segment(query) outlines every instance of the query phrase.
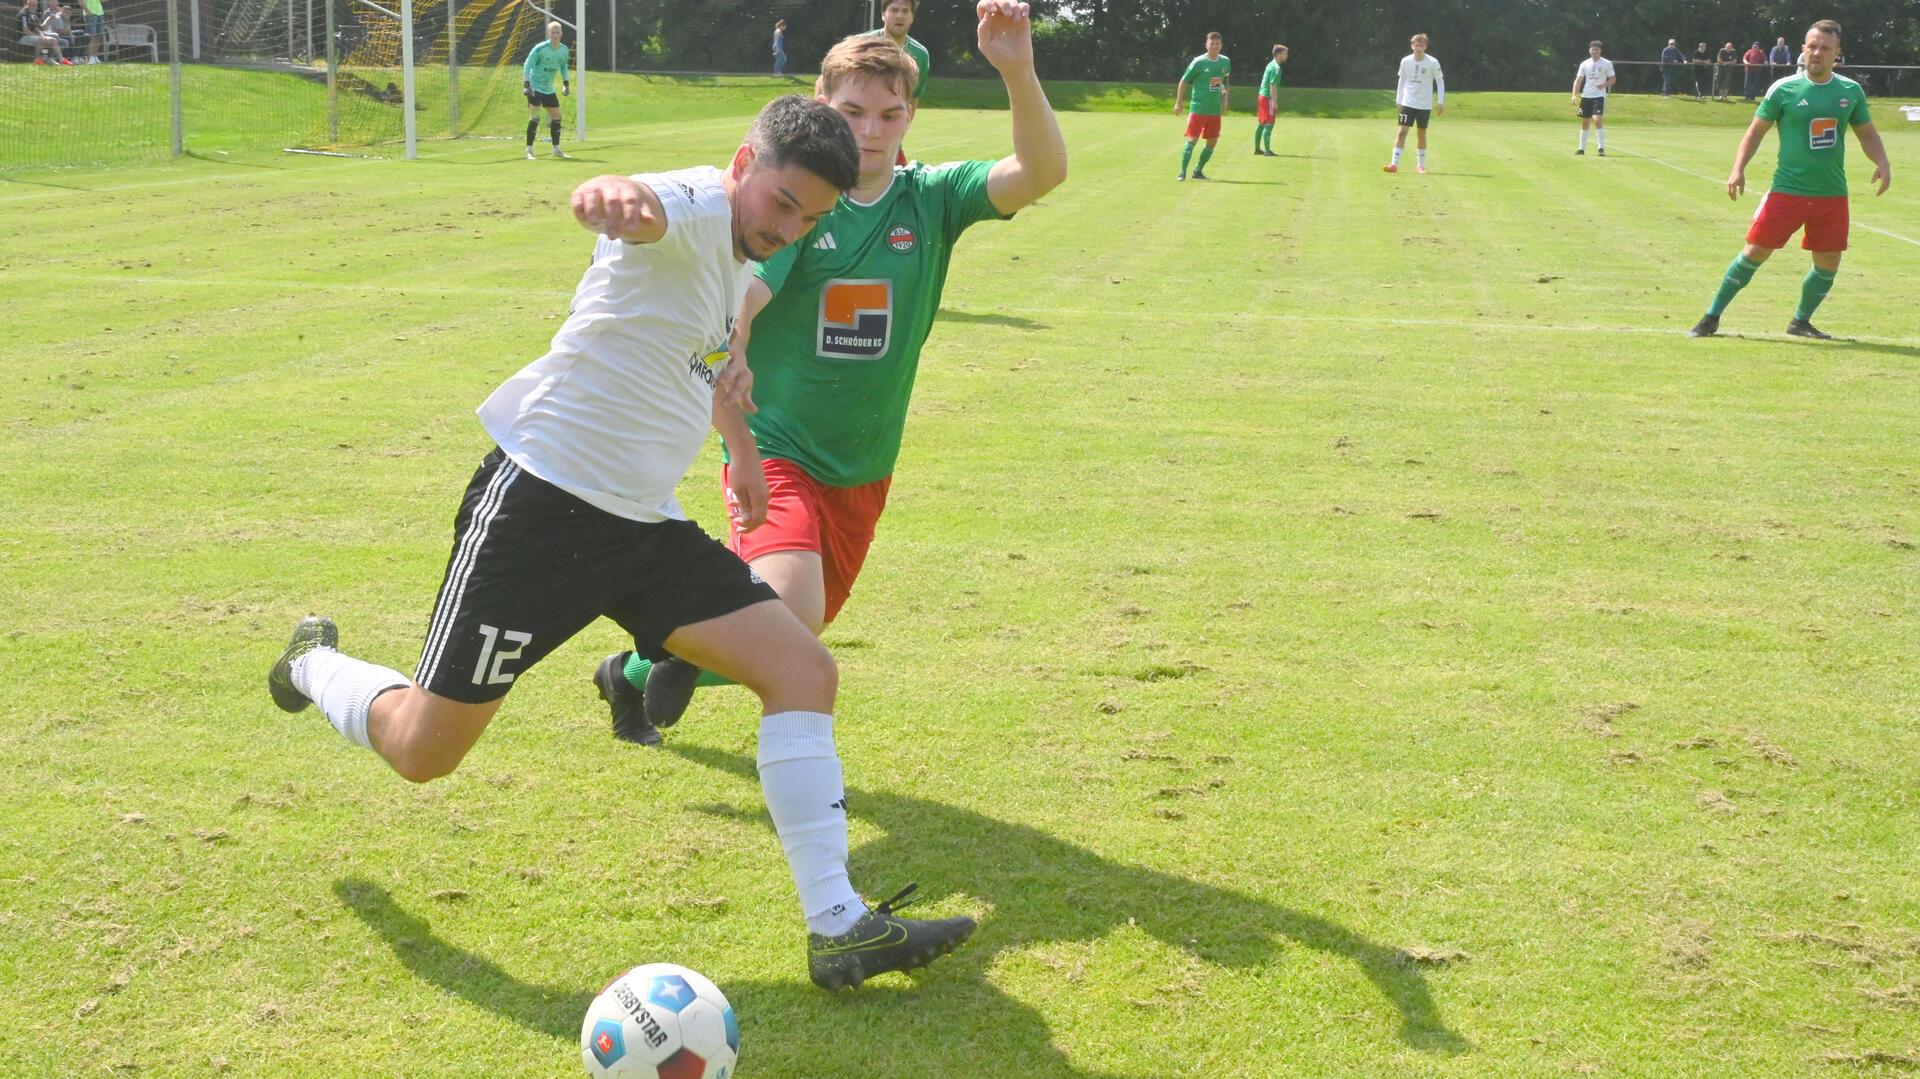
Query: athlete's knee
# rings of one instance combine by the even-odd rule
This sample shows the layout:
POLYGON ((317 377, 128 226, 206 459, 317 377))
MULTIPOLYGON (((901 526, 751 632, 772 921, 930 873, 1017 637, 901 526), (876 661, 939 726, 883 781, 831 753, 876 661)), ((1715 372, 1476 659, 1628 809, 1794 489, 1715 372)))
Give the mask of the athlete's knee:
POLYGON ((767 708, 778 711, 795 710, 831 712, 837 695, 838 672, 830 652, 816 639, 809 638, 804 645, 797 644, 752 687, 767 708))
POLYGON ((397 774, 410 782, 421 784, 452 774, 464 758, 464 750, 450 750, 446 747, 429 744, 403 743, 390 749, 387 755, 388 762, 397 774))

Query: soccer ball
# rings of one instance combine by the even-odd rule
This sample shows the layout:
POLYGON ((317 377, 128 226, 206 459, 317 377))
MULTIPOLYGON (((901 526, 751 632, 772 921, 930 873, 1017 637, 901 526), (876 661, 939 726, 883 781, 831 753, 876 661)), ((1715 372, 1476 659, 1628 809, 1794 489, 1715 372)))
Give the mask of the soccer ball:
POLYGON ((674 964, 658 963, 636 967, 613 981, 593 1000, 584 1017, 581 1036, 581 1056, 588 1074, 596 1079, 730 1079, 735 1069, 740 1039, 736 1015, 726 998, 710 980, 691 970, 674 964))

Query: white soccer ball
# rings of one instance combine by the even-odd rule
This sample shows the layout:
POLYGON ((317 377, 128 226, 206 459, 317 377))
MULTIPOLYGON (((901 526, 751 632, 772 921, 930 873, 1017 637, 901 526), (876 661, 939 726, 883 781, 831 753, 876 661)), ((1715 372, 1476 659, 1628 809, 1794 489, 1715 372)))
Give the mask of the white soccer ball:
POLYGON ((739 1029, 734 1011, 722 992, 706 977, 677 964, 655 963, 634 968, 613 981, 592 1001, 583 1020, 580 1054, 588 1074, 596 1079, 730 1079, 734 1072, 739 1048, 739 1029))

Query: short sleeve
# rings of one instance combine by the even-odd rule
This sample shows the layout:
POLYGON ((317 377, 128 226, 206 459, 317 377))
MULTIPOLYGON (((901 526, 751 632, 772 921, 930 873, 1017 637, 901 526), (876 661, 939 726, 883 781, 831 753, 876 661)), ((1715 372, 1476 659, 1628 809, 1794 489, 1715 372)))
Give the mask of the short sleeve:
POLYGON ((1181 77, 1180 81, 1190 83, 1194 81, 1195 70, 1199 62, 1197 58, 1189 63, 1189 65, 1181 77))
POLYGON ((781 291, 795 264, 800 251, 812 237, 811 231, 806 237, 777 251, 767 259, 756 264, 753 273, 775 296, 781 291))
POLYGON ((1864 90, 1862 89, 1858 99, 1849 113, 1848 122, 1851 127, 1870 126, 1872 122, 1864 90))
POLYGON ((1757 118, 1771 122, 1777 122, 1782 114, 1782 101, 1785 95, 1784 80, 1770 89, 1758 106, 1755 114, 1757 118))
POLYGON ((981 221, 1006 217, 993 204, 988 193, 988 179, 995 162, 988 159, 949 163, 925 169, 918 180, 924 191, 937 198, 941 208, 941 218, 948 237, 956 237, 967 228, 981 221))

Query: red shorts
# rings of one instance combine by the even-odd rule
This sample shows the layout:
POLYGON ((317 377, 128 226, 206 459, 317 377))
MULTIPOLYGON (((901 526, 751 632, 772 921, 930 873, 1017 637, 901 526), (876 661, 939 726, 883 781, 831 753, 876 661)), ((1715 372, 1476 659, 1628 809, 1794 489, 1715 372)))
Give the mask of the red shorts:
MULTIPOLYGON (((759 528, 743 533, 729 523, 729 547, 745 562, 780 551, 813 551, 821 556, 825 590, 825 621, 830 623, 845 603, 864 562, 890 487, 890 477, 855 487, 836 487, 819 482, 791 460, 767 459, 763 464, 770 491, 767 519, 759 528)), ((723 491, 728 483, 728 469, 723 465, 723 491)))
POLYGON ((1257 100, 1257 123, 1264 125, 1275 123, 1275 111, 1271 99, 1260 96, 1257 100))
POLYGON ((1785 247, 1795 231, 1805 227, 1801 245, 1804 250, 1819 252, 1837 252, 1847 250, 1849 234, 1849 204, 1847 196, 1803 196, 1770 191, 1763 196, 1746 236, 1746 242, 1763 248, 1776 249, 1785 247))
POLYGON ((1218 115, 1209 116, 1191 113, 1188 118, 1185 135, 1189 140, 1200 138, 1214 140, 1220 137, 1222 118, 1218 115))

